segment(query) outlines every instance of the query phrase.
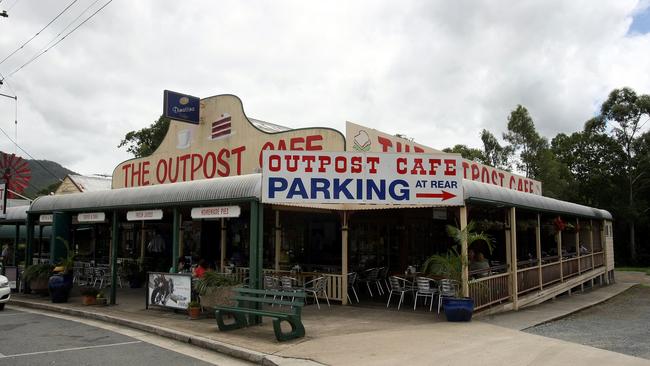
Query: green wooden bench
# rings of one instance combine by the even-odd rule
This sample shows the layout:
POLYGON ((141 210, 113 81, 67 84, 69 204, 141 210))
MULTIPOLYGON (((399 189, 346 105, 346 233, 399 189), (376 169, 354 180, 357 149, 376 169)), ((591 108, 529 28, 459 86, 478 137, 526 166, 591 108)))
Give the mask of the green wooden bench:
POLYGON ((237 306, 215 306, 215 316, 219 330, 226 331, 243 328, 251 325, 247 319, 247 316, 256 316, 273 318, 273 325, 276 337, 278 341, 284 341, 305 336, 305 330, 301 320, 301 312, 305 302, 305 295, 304 291, 287 291, 261 290, 246 288, 235 288, 236 295, 232 298, 238 302, 237 306), (290 332, 282 332, 281 325, 281 321, 286 321, 291 327, 290 332), (224 316, 233 316, 234 322, 227 324, 224 320, 224 316), (272 310, 269 309, 268 305, 274 305, 272 310), (262 309, 263 305, 267 305, 266 309, 262 309))

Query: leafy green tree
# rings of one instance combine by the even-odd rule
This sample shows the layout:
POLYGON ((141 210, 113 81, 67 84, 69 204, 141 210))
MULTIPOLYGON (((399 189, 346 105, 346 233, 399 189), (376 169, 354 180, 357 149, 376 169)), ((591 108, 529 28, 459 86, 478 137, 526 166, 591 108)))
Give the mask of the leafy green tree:
POLYGON ((169 127, 170 119, 165 117, 160 116, 158 120, 151 124, 150 126, 137 131, 132 131, 128 132, 118 146, 119 148, 126 146, 127 151, 133 154, 136 158, 149 156, 156 150, 163 140, 169 127))
POLYGON ((512 156, 513 152, 512 148, 508 146, 502 146, 493 134, 487 130, 483 129, 480 136, 483 143, 483 158, 485 159, 484 163, 497 168, 505 170, 510 170, 510 157, 512 156))
POLYGON ((460 154, 463 158, 474 161, 479 162, 485 162, 485 157, 483 153, 480 149, 475 148, 471 148, 462 144, 458 144, 451 148, 447 148, 443 149, 443 152, 450 153, 455 153, 460 154))
POLYGON ((514 153, 519 152, 519 158, 516 165, 519 170, 525 173, 526 177, 536 178, 539 174, 539 164, 540 154, 543 150, 548 148, 548 142, 542 137, 538 133, 535 128, 533 120, 525 107, 519 105, 513 110, 508 118, 507 132, 503 134, 503 139, 510 143, 510 147, 514 153))
POLYGON ((612 129, 612 136, 622 148, 625 155, 625 161, 622 167, 626 178, 626 182, 628 209, 628 221, 630 257, 634 260, 637 252, 635 236, 636 235, 635 222, 638 218, 639 212, 635 200, 636 194, 643 179, 647 176, 648 172, 639 169, 639 160, 637 156, 637 150, 643 146, 638 146, 638 139, 644 125, 650 117, 650 95, 637 95, 635 91, 627 87, 619 89, 615 89, 609 94, 608 99, 601 105, 601 117, 612 129))

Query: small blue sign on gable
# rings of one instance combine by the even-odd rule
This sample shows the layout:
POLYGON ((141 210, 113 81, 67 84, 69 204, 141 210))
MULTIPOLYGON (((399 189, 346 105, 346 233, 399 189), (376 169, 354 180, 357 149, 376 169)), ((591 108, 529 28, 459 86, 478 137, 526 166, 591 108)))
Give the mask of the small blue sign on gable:
POLYGON ((200 98, 167 90, 164 90, 164 108, 163 112, 164 116, 172 119, 195 124, 199 124, 199 120, 200 98))

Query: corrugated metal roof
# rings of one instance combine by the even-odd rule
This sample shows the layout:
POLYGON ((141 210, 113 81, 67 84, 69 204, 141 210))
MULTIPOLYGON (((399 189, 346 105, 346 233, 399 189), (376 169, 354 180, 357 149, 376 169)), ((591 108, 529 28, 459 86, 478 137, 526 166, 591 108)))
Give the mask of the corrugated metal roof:
POLYGON ((110 190, 112 181, 111 178, 95 177, 91 176, 75 175, 70 174, 69 176, 72 181, 84 192, 101 191, 110 190))
POLYGON ((105 191, 78 193, 64 195, 44 196, 37 198, 32 204, 30 212, 37 213, 42 213, 60 210, 78 211, 85 209, 154 207, 171 206, 175 204, 197 202, 213 202, 243 199, 261 199, 261 174, 245 175, 192 181, 180 183, 116 189, 105 191))
POLYGON ((291 128, 272 123, 256 119, 250 118, 249 117, 250 122, 256 127, 261 130, 268 133, 274 133, 286 131, 290 130, 291 128))
POLYGON ((473 181, 463 180, 464 192, 464 198, 466 202, 483 202, 519 207, 548 212, 563 214, 570 214, 583 217, 612 220, 612 216, 608 211, 559 200, 547 197, 513 190, 489 184, 473 181))

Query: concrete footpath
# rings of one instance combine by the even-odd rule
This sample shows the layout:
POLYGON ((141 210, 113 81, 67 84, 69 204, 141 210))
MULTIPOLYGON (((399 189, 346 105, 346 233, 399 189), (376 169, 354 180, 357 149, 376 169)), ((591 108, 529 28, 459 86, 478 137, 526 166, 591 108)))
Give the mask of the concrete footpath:
POLYGON ((642 276, 623 279, 621 274, 616 284, 560 298, 522 311, 490 316, 479 316, 471 323, 448 323, 436 315, 424 310, 405 307, 398 311, 393 307, 387 310, 383 306, 367 307, 353 306, 343 307, 335 305, 318 310, 311 305, 306 308, 304 320, 308 337, 290 342, 278 343, 275 339, 269 321, 262 326, 229 332, 219 332, 213 318, 190 322, 185 315, 158 310, 144 310, 141 303, 129 303, 124 296, 120 305, 107 307, 84 307, 71 299, 71 303, 53 304, 46 299, 30 296, 15 296, 11 306, 22 306, 104 321, 134 328, 171 338, 264 365, 303 365, 316 364, 339 365, 392 365, 405 363, 419 365, 556 365, 560 364, 585 365, 650 365, 649 360, 523 332, 519 330, 559 318, 607 300, 634 285, 646 281, 642 276))

